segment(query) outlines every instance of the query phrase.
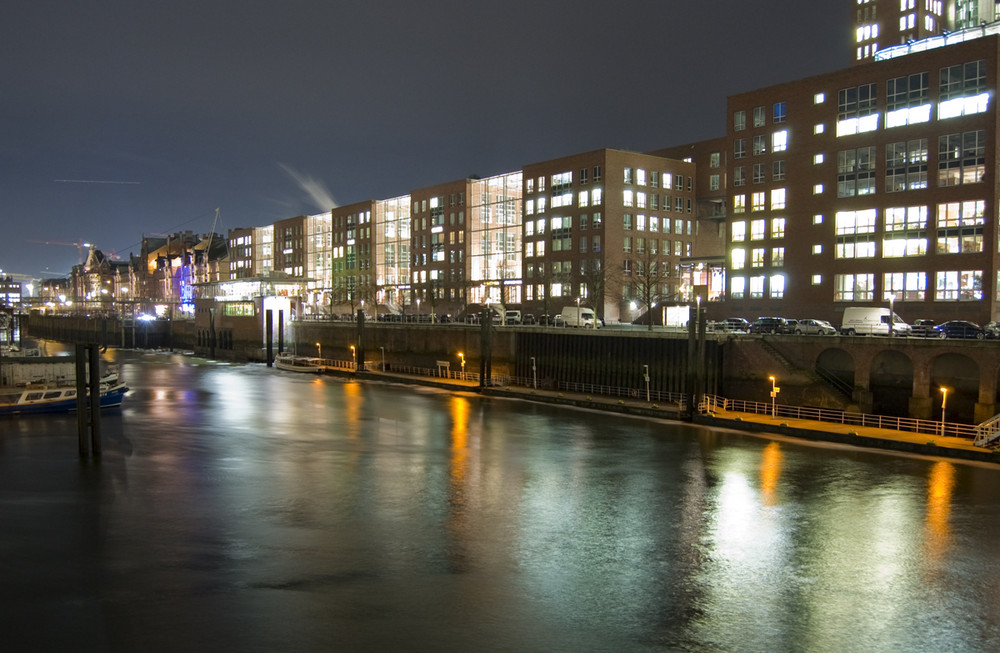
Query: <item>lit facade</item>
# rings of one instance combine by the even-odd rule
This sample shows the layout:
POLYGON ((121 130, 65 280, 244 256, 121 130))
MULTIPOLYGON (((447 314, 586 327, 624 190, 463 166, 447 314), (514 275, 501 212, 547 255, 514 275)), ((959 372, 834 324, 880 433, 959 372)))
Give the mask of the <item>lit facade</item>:
POLYGON ((999 37, 975 28, 979 36, 942 47, 899 46, 903 52, 881 51, 881 60, 812 78, 731 96, 728 101, 728 313, 747 316, 776 315, 825 318, 837 323, 845 305, 888 305, 891 300, 904 318, 952 319, 957 316, 982 323, 997 316, 997 241, 996 98, 999 37))

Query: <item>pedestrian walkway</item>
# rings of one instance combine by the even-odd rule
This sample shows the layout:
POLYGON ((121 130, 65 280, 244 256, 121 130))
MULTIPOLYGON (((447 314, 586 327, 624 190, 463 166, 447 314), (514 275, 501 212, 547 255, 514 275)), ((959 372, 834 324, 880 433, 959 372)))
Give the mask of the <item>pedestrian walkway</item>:
MULTIPOLYGON (((856 425, 732 411, 716 408, 706 415, 694 415, 691 421, 698 424, 752 432, 771 433, 810 440, 834 442, 867 448, 876 448, 1000 464, 1000 452, 975 446, 971 439, 856 425)), ((375 379, 481 393, 490 396, 500 396, 667 419, 681 419, 681 407, 676 404, 657 404, 635 399, 622 399, 618 397, 540 389, 518 386, 492 386, 481 389, 478 382, 453 378, 424 376, 375 371, 358 373, 359 378, 375 379)), ((350 370, 344 370, 343 375, 354 375, 350 370)))

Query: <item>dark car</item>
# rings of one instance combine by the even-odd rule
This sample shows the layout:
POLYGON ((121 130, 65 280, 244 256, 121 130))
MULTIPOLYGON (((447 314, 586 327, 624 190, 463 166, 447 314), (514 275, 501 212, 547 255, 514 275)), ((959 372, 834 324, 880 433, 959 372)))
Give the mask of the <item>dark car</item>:
POLYGON ((728 333, 745 333, 749 332, 750 324, 745 318, 727 318, 714 324, 714 331, 728 333))
POLYGON ((936 338, 947 338, 982 339, 986 338, 984 329, 975 323, 961 320, 952 320, 933 327, 936 338))
POLYGON ((915 337, 931 337, 937 335, 934 331, 935 321, 928 319, 916 319, 911 326, 911 335, 915 337))
POLYGON ((783 326, 782 333, 789 334, 795 334, 798 323, 798 319, 786 319, 785 325, 783 326))
POLYGON ((760 317, 750 325, 750 334, 780 334, 785 332, 787 322, 784 318, 776 317, 760 317))

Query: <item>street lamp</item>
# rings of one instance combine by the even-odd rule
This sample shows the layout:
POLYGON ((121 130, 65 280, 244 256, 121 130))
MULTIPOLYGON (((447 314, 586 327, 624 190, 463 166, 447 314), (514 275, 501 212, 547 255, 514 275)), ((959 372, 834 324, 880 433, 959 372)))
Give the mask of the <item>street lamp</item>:
POLYGON ((776 386, 776 379, 773 375, 768 377, 772 383, 772 389, 770 394, 772 406, 772 418, 776 417, 776 395, 780 392, 780 388, 776 386))
POLYGON ((537 383, 536 364, 535 357, 530 357, 532 373, 533 383, 533 388, 537 390, 537 383))
POLYGON ((945 415, 947 395, 948 389, 945 387, 940 387, 940 392, 942 393, 941 414, 941 435, 944 436, 945 432, 945 415))
POLYGON ((580 325, 580 297, 576 298, 577 312, 576 326, 579 327, 580 325))
POLYGON ((322 347, 320 342, 316 342, 315 344, 316 344, 318 352, 318 358, 322 359, 322 347))
POLYGON ((460 356, 461 370, 461 377, 464 381, 465 377, 465 362, 464 353, 460 352, 458 354, 459 358, 460 356))
POLYGON ((650 385, 649 368, 648 364, 644 364, 644 377, 646 389, 646 395, 647 403, 651 402, 650 401, 650 385))
POLYGON ((890 337, 894 335, 894 308, 895 294, 890 294, 888 298, 889 300, 890 315, 889 318, 889 326, 888 328, 890 337))
POLYGON ((420 300, 418 297, 416 300, 417 313, 416 318, 417 322, 420 322, 420 300))
POLYGON ((350 347, 352 354, 352 363, 355 370, 357 369, 356 353, 356 349, 354 345, 351 345, 350 347))

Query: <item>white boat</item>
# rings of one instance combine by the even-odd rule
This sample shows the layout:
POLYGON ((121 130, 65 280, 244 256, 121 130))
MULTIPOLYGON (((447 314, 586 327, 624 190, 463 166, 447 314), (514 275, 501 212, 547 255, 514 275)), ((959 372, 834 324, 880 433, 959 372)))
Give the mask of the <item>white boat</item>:
MULTIPOLYGON (((0 389, 0 415, 74 412, 77 407, 77 386, 60 383, 35 383, 22 387, 0 389)), ((129 388, 116 374, 102 379, 100 386, 100 405, 102 409, 120 406, 129 388)))
POLYGON ((323 359, 312 357, 297 356, 286 352, 276 356, 274 363, 276 368, 287 371, 321 374, 328 370, 331 366, 327 365, 327 361, 323 359))

